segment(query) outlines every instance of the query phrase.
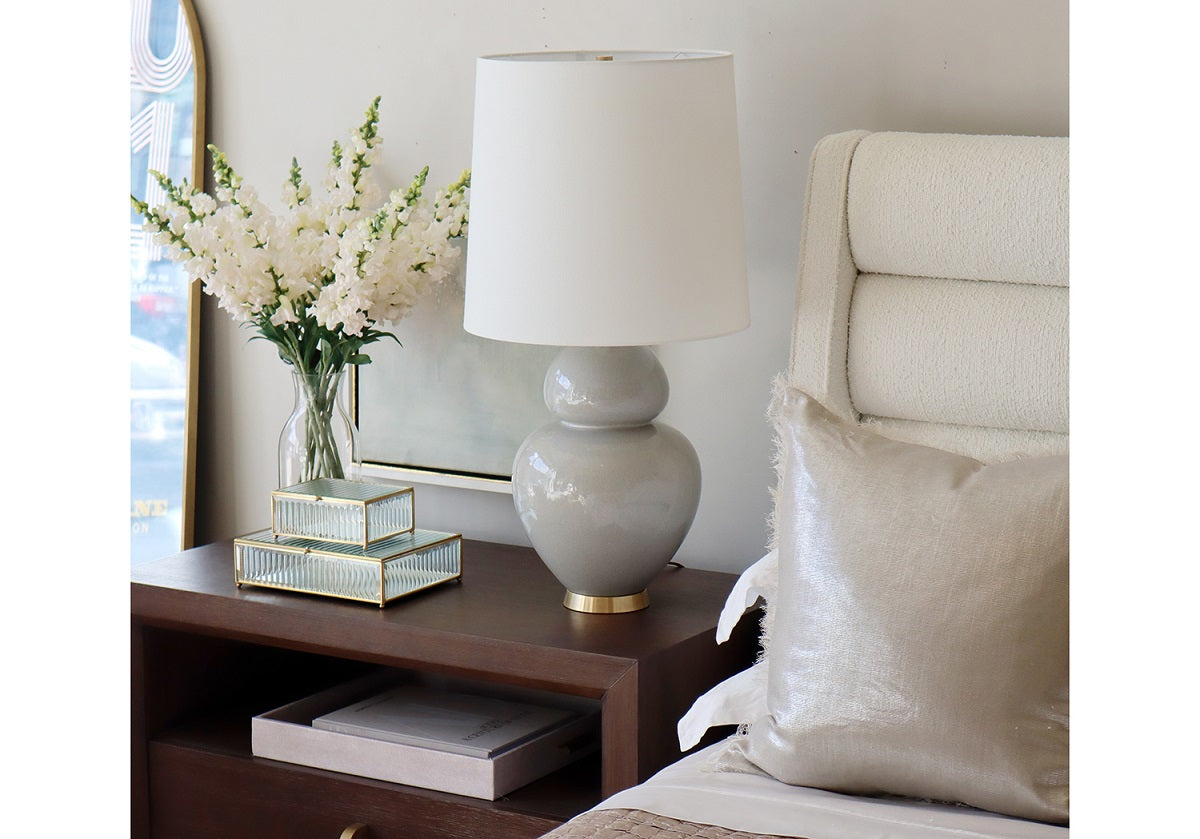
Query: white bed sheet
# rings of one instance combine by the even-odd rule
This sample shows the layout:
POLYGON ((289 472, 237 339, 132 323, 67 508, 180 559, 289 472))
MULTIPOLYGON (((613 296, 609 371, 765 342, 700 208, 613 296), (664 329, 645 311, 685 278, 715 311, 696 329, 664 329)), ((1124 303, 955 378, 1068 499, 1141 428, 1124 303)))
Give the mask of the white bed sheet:
POLYGON ((615 794, 593 809, 630 808, 697 823, 756 833, 824 839, 930 839, 935 836, 962 839, 1066 839, 1070 828, 1011 818, 965 807, 895 799, 861 797, 784 784, 766 776, 706 770, 712 758, 725 745, 722 741, 681 759, 640 785, 615 794))

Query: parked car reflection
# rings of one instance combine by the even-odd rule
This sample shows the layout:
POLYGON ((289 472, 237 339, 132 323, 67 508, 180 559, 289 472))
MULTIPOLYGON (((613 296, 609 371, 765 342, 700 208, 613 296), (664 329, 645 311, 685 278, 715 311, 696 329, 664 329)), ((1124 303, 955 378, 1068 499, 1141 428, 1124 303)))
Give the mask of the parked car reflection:
POLYGON ((175 440, 182 441, 185 428, 186 384, 186 370, 184 362, 162 347, 135 336, 131 336, 131 384, 130 401, 131 423, 131 441, 170 447, 175 440))

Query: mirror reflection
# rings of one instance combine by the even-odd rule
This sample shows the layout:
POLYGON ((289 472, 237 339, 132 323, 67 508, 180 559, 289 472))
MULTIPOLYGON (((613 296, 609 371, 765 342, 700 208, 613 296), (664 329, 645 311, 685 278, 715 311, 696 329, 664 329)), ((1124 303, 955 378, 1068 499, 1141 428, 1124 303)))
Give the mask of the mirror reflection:
MULTIPOLYGON (((189 365, 194 365, 197 309, 186 275, 142 229, 141 217, 130 207, 130 364, 131 564, 136 564, 168 555, 191 545, 192 488, 193 394, 189 365)), ((152 170, 202 185, 203 159, 203 64, 194 11, 188 2, 177 0, 131 0, 130 85, 130 194, 155 206, 163 200, 162 189, 147 173, 152 170)))

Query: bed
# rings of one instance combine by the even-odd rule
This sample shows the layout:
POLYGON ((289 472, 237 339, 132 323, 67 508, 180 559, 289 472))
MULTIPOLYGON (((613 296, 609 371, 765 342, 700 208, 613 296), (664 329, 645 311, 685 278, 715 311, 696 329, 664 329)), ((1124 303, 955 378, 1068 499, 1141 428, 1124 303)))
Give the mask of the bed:
POLYGON ((549 833, 545 839, 808 837, 812 839, 918 839, 922 837, 1065 838, 1069 833, 1068 162, 1068 139, 856 131, 823 137, 811 155, 790 353, 767 410, 777 443, 777 473, 767 555, 747 568, 728 597, 713 643, 721 643, 740 620, 759 620, 762 651, 758 663, 707 692, 678 723, 682 759, 549 833), (707 730, 732 724, 738 733, 696 750, 707 730))

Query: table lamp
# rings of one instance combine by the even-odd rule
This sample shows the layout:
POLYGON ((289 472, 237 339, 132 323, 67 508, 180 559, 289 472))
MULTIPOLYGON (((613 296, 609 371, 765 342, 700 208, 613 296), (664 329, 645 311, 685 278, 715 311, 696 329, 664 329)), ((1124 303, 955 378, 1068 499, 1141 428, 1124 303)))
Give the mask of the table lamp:
POLYGON ((564 606, 583 613, 631 612, 648 606, 647 584, 669 564, 690 529, 700 497, 700 464, 694 449, 681 432, 654 420, 668 403, 669 380, 651 345, 725 335, 749 325, 733 58, 726 52, 617 52, 529 52, 486 56, 477 61, 472 162, 471 229, 467 255, 464 328, 472 334, 502 341, 562 347, 544 380, 544 396, 555 420, 531 433, 515 454, 512 481, 515 506, 535 551, 566 590, 564 606))

